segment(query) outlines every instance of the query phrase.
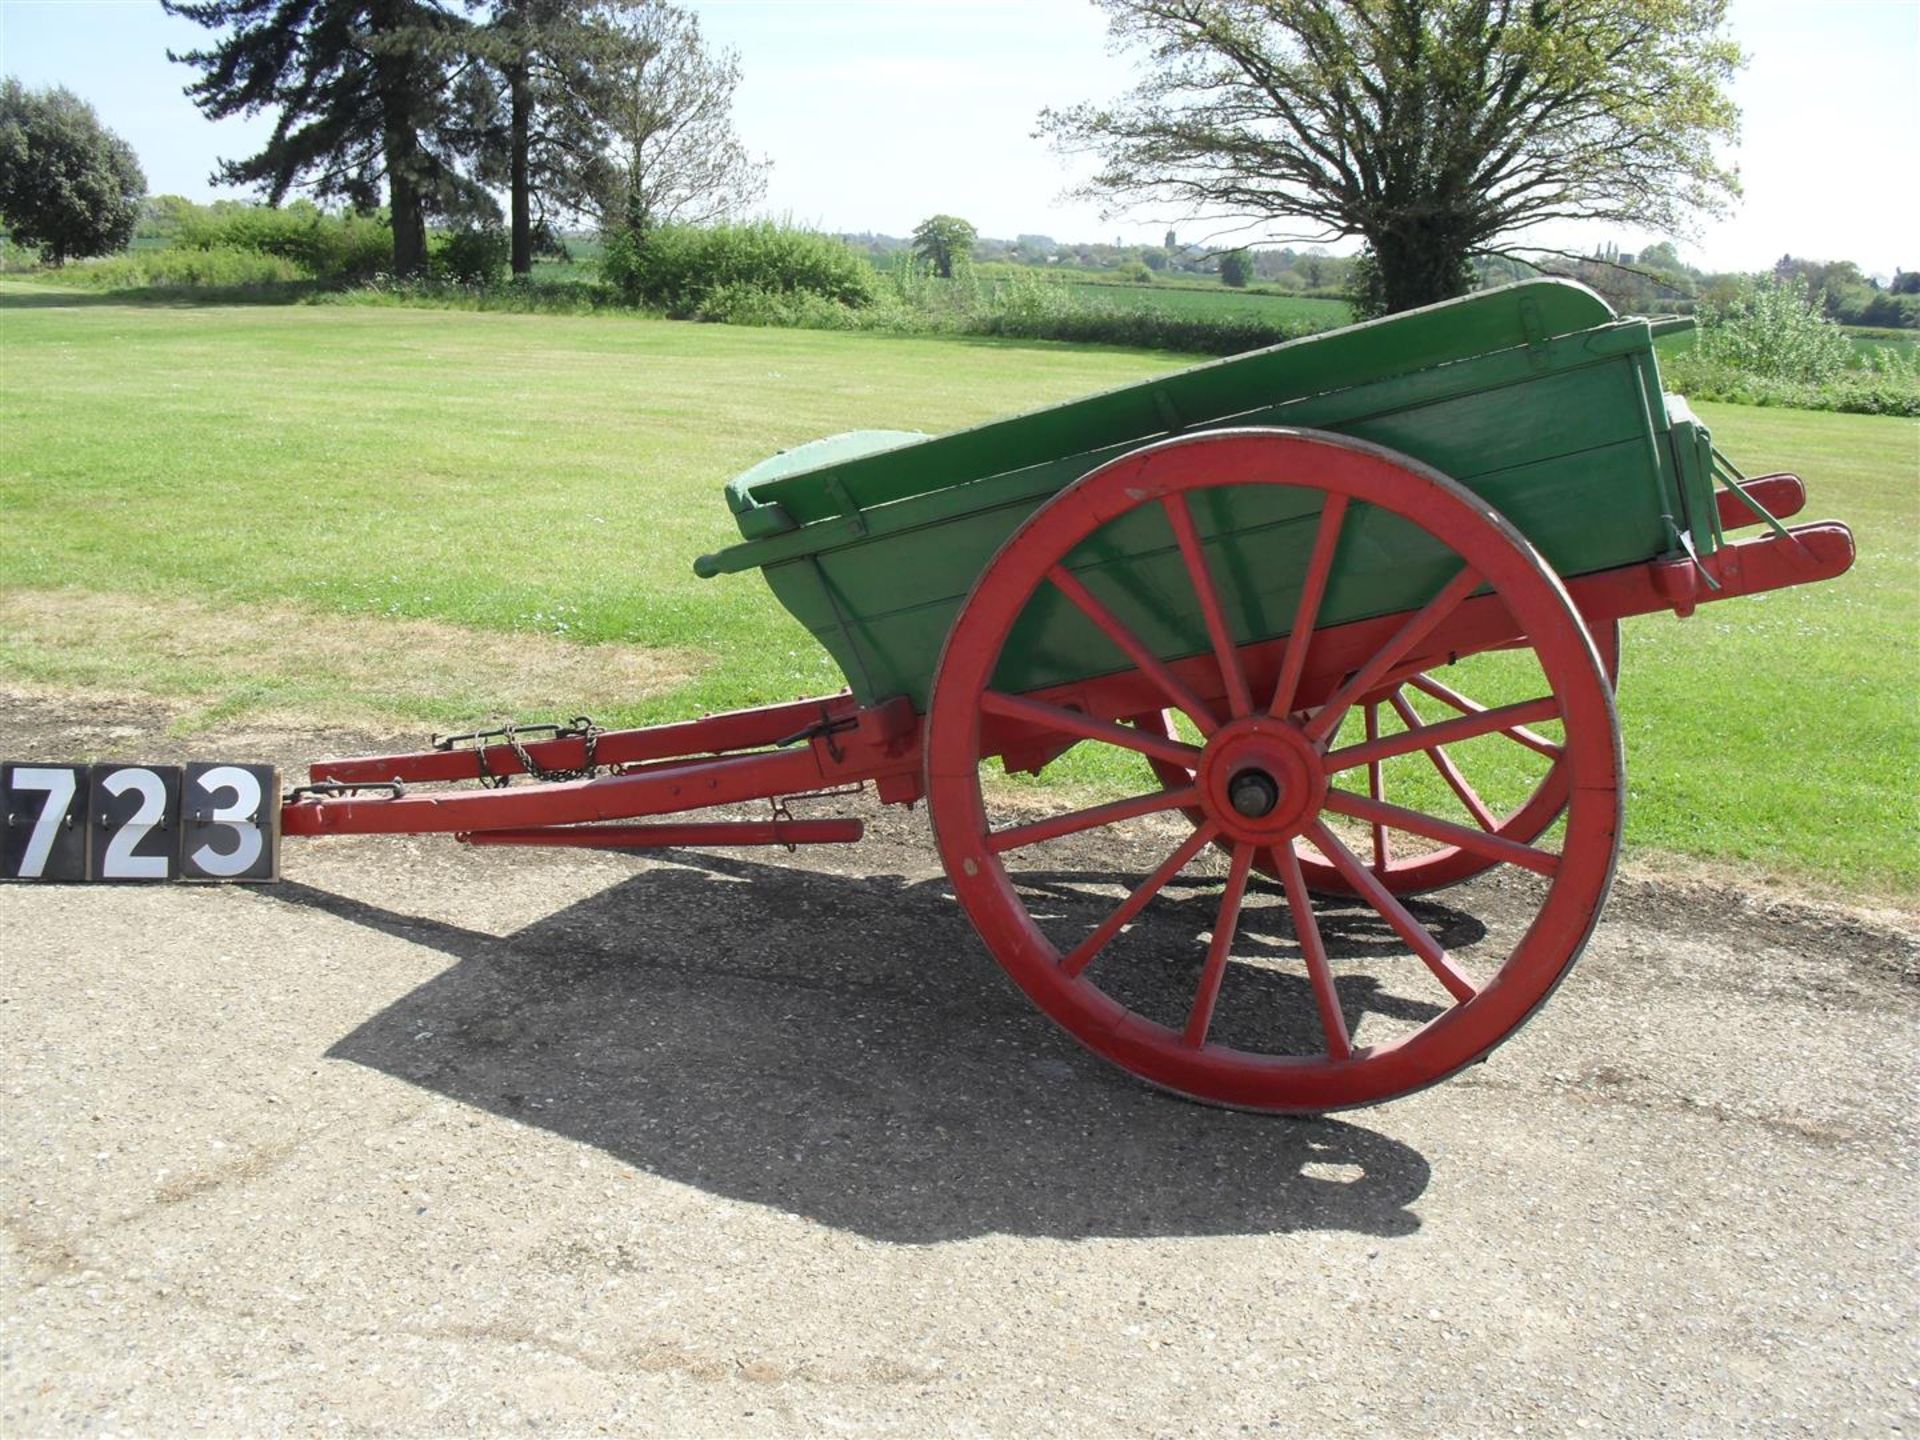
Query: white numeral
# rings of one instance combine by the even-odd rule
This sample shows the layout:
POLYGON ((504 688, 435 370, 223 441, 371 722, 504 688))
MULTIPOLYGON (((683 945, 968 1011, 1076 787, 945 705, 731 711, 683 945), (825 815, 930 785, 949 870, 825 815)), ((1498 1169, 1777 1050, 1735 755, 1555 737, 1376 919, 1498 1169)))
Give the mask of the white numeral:
POLYGON ((76 793, 76 776, 71 770, 18 767, 12 773, 12 791, 35 790, 46 793, 47 799, 38 816, 26 846, 19 873, 20 879, 42 878, 60 824, 67 814, 76 793))
POLYGON ((209 820, 231 832, 234 838, 234 849, 225 853, 210 844, 201 845, 191 856, 193 863, 208 876, 229 877, 243 874, 255 864, 263 851, 264 839, 255 817, 259 813, 262 797, 257 777, 242 767, 222 765, 208 770, 198 777, 198 783, 210 798, 218 791, 227 790, 234 794, 233 803, 213 808, 209 820))
POLYGON ((135 854, 135 848, 165 816, 166 787, 159 776, 148 770, 130 768, 114 772, 102 782, 105 789, 116 797, 132 789, 139 792, 142 801, 133 816, 112 835, 103 857, 101 875, 102 879, 166 879, 169 870, 167 857, 135 854))

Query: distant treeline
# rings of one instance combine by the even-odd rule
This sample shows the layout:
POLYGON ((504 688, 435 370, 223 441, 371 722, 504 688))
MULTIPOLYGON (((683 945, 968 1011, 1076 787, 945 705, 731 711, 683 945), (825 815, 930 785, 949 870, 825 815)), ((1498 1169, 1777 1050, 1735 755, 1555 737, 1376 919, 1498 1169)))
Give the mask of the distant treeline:
MULTIPOLYGON (((971 258, 975 264, 1007 263, 1107 275, 1119 282, 1150 283, 1157 278, 1215 281, 1232 285, 1254 284, 1284 293, 1342 299, 1349 293, 1353 258, 1330 255, 1323 248, 1242 249, 1183 243, 1171 229, 1160 246, 1062 242, 1046 235, 1022 234, 1011 240, 981 237, 972 245, 971 258), (1231 256, 1246 261, 1244 271, 1231 256)), ((913 252, 912 239, 864 232, 840 234, 840 238, 884 267, 913 252)))
MULTIPOLYGON (((1022 234, 1010 240, 981 237, 971 255, 976 263, 1007 263, 1084 272, 1134 283, 1206 279, 1246 284, 1302 296, 1346 297, 1353 289, 1355 257, 1328 254, 1322 247, 1233 249, 1201 244, 1182 244, 1170 230, 1161 245, 1072 243, 1037 234, 1022 234), (1244 272, 1235 260, 1228 257, 1245 257, 1244 272)), ((1736 294, 1745 273, 1705 271, 1682 262, 1673 244, 1662 242, 1636 254, 1608 246, 1591 257, 1535 258, 1483 257, 1474 267, 1482 288, 1551 273, 1577 279, 1601 293, 1623 314, 1691 313, 1702 300, 1724 304, 1736 294)), ((1771 270, 1774 277, 1804 284, 1836 323, 1865 327, 1920 329, 1920 271, 1897 270, 1889 283, 1869 275, 1852 261, 1815 261, 1784 254, 1771 270)), ((871 233, 848 233, 839 237, 883 266, 912 252, 912 239, 871 233)))
MULTIPOLYGON (((1590 258, 1555 262, 1545 268, 1582 281, 1603 294, 1622 314, 1692 313, 1701 304, 1724 305, 1731 302, 1748 276, 1738 272, 1709 272, 1682 263, 1672 244, 1662 242, 1637 253, 1623 253, 1611 247, 1590 258)), ((1826 316, 1840 324, 1863 327, 1920 329, 1920 271, 1896 270, 1892 280, 1884 284, 1851 261, 1815 261, 1784 254, 1769 271, 1774 279, 1799 284, 1814 298, 1826 316)), ((1540 273, 1538 268, 1520 261, 1494 257, 1478 267, 1483 283, 1498 284, 1540 273)))

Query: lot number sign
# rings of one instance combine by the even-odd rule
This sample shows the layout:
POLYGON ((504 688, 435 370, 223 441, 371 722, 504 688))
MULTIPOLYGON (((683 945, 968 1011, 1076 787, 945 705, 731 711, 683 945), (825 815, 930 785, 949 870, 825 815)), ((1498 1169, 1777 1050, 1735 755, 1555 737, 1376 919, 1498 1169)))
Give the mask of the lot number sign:
POLYGON ((11 762, 0 766, 0 879, 49 882, 268 881, 278 878, 279 784, 275 766, 198 762, 184 766, 102 764, 93 766, 11 762))

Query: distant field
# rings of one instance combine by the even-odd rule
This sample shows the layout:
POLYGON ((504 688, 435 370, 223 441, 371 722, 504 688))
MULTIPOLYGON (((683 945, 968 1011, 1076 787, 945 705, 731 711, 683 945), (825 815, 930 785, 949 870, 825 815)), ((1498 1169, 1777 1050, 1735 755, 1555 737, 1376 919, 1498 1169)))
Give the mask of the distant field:
POLYGON ((1920 331, 1914 331, 1849 327, 1846 332, 1859 355, 1880 350, 1888 350, 1910 357, 1920 353, 1920 331))
MULTIPOLYGON (((0 679, 186 702, 182 733, 236 714, 359 715, 441 729, 470 718, 591 714, 618 724, 836 689, 840 676, 752 575, 700 582, 689 560, 736 537, 719 492, 723 479, 779 448, 852 427, 947 429, 1172 369, 1169 357, 1104 349, 408 309, 138 305, 0 281, 8 379, 0 394, 0 679)), ((1920 425, 1912 421, 1701 405, 1719 443, 1749 469, 1795 468, 1809 479, 1813 512, 1855 524, 1861 563, 1840 582, 1628 625, 1621 696, 1629 762, 1628 842, 1869 894, 1910 897, 1919 887, 1920 658, 1911 630, 1920 606, 1920 425)))
MULTIPOLYGON (((1855 363, 1863 366, 1869 363, 1867 357, 1875 352, 1884 351, 1909 358, 1920 354, 1920 331, 1911 332, 1881 329, 1844 328, 1855 353, 1855 363)), ((1697 336, 1690 331, 1661 337, 1655 344, 1662 356, 1687 353, 1693 349, 1697 336)))
POLYGON ((1183 316, 1215 317, 1247 315, 1282 324, 1298 324, 1328 330, 1350 322, 1351 310, 1344 301, 1240 291, 1221 286, 1131 285, 1080 281, 1068 283, 1076 295, 1104 305, 1157 310, 1183 316))

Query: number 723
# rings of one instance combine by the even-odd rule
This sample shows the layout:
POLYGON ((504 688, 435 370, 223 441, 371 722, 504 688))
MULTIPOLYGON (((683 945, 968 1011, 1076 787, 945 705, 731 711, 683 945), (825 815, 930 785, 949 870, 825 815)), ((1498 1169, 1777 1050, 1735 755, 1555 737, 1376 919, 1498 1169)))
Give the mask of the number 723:
POLYGON ((180 766, 23 764, 0 764, 0 879, 38 881, 266 881, 278 878, 278 774, 273 766, 209 763, 180 766))

